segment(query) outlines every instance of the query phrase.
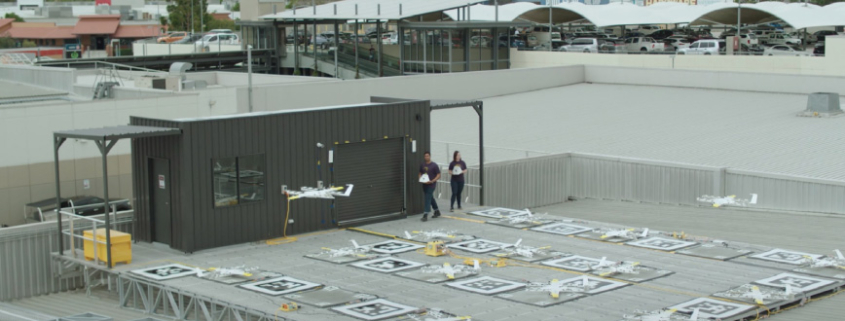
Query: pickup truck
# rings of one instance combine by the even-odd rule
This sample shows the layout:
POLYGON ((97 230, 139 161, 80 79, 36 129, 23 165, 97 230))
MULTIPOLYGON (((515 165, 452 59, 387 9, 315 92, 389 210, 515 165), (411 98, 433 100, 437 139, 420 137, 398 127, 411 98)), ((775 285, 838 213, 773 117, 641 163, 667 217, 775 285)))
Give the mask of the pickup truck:
POLYGON ((766 45, 789 45, 796 46, 801 45, 802 42, 801 39, 795 38, 788 34, 782 33, 772 33, 766 38, 759 39, 766 45))
POLYGON ((628 52, 663 52, 665 48, 665 44, 661 42, 656 42, 653 38, 649 37, 635 37, 631 38, 627 38, 625 41, 625 50, 628 52))

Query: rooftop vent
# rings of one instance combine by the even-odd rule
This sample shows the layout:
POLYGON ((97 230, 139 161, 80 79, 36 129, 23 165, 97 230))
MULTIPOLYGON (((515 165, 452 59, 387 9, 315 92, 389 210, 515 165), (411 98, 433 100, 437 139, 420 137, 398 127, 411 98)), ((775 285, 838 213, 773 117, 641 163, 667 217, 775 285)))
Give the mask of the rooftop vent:
POLYGON ((839 115, 843 113, 840 104, 840 98, 838 93, 813 93, 808 96, 807 109, 797 115, 799 116, 810 117, 830 117, 839 115))

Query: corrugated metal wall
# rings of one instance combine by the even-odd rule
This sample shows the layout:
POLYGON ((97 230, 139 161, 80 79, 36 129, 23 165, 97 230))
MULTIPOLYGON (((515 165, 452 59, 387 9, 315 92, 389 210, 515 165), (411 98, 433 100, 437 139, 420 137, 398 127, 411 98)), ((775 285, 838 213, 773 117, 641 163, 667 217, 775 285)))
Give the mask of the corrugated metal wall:
MULTIPOLYGON (((174 190, 180 190, 180 200, 173 199, 173 248, 189 252, 197 250, 278 237, 282 236, 286 212, 286 204, 281 194, 281 184, 295 190, 302 186, 314 186, 321 177, 325 184, 333 184, 331 167, 328 163, 328 150, 339 144, 389 139, 417 140, 417 153, 410 153, 410 144, 406 144, 406 181, 408 185, 408 213, 422 213, 422 192, 416 181, 417 166, 422 162, 423 152, 430 144, 430 104, 427 100, 397 103, 321 109, 259 115, 246 115, 181 122, 176 125, 160 121, 133 117, 132 124, 183 128, 179 145, 167 139, 140 139, 133 141, 133 171, 136 181, 136 204, 147 204, 147 178, 146 159, 154 152, 156 157, 167 158, 162 152, 172 153, 179 148, 181 162, 171 160, 171 170, 181 183, 173 180, 174 190), (246 156, 265 154, 265 201, 226 207, 214 207, 213 194, 212 159, 246 156), (318 150, 317 143, 325 144, 325 148, 318 150), (322 166, 317 166, 318 155, 322 166)), ((290 216, 295 222, 286 228, 289 235, 337 227, 332 218, 331 201, 303 199, 291 203, 290 216)), ((149 241, 148 208, 139 205, 138 225, 140 240, 149 241)), ((335 182, 341 184, 356 182, 335 182)))
MULTIPOLYGON (((58 280, 54 275, 54 267, 52 262, 51 253, 58 252, 58 241, 57 222, 45 222, 0 229, 0 281, 0 301, 20 300, 24 298, 80 288, 84 285, 81 276, 62 280, 58 280)), ((131 217, 132 213, 118 215, 121 219, 114 225, 117 230, 128 232, 132 229, 131 217)), ((70 248, 69 237, 65 237, 64 243, 66 250, 70 248)), ((82 249, 82 243, 77 238, 76 247, 82 249)), ((81 233, 82 228, 78 228, 76 233, 81 233)))
MULTIPOLYGON (((152 229, 150 225, 149 208, 150 191, 149 166, 149 158, 156 158, 168 159, 170 163, 171 176, 179 175, 184 177, 184 173, 177 170, 182 158, 180 147, 182 143, 181 137, 174 136, 133 139, 131 146, 133 185, 133 203, 136 215, 135 230, 132 235, 138 240, 148 242, 152 241, 152 229)), ((180 179, 169 179, 172 191, 176 191, 171 196, 172 212, 184 204, 185 194, 191 192, 181 188, 180 179)), ((181 123, 170 121, 142 118, 132 116, 129 124, 159 127, 179 128, 181 123)), ((185 240, 179 235, 174 234, 172 240, 173 244, 184 244, 185 240)), ((180 221, 174 219, 171 226, 175 229, 182 226, 180 221)))
MULTIPOLYGON (((735 195, 739 198, 748 199, 751 193, 759 194, 757 208, 793 211, 845 214, 845 182, 800 177, 685 164, 577 153, 567 153, 485 165, 485 205, 515 208, 535 207, 564 202, 570 197, 671 204, 697 206, 708 206, 697 201, 697 197, 704 195, 735 195)), ((463 196, 469 196, 472 203, 478 203, 480 190, 476 187, 466 186, 463 196)), ((451 194, 450 185, 444 182, 439 187, 440 200, 449 201, 451 194)), ((478 185, 478 168, 471 168, 467 175, 467 185, 478 185)), ((444 170, 449 165, 443 164, 444 170)))
POLYGON ((751 193, 759 194, 758 203, 754 207, 770 209, 845 214, 845 182, 814 179, 727 169, 726 174, 726 194, 734 194, 741 198, 749 198, 751 193))
POLYGON ((571 153, 571 160, 570 176, 571 196, 578 198, 587 198, 692 205, 697 205, 696 197, 707 194, 712 194, 717 191, 719 168, 710 168, 706 167, 671 163, 662 163, 643 160, 609 157, 605 156, 571 153))

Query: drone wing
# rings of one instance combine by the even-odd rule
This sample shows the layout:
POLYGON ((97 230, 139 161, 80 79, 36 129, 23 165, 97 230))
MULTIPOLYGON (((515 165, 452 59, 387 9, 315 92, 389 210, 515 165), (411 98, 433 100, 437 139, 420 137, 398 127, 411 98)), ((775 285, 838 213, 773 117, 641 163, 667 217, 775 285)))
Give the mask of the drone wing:
POLYGON ((699 312, 699 308, 694 308, 690 318, 691 321, 696 321, 698 320, 699 312))
POLYGON ((449 278, 450 280, 455 278, 454 273, 455 275, 455 271, 452 267, 448 262, 447 262, 443 264, 444 271, 447 276, 448 280, 449 278))
POLYGON ((338 191, 344 190, 344 187, 335 187, 331 188, 332 192, 332 195, 342 197, 348 197, 351 195, 354 185, 352 184, 347 184, 343 193, 339 193, 338 191))
POLYGON ((841 260, 845 260, 845 256, 843 256, 842 252, 838 249, 834 250, 834 251, 836 254, 838 259, 841 260))
POLYGON ((751 295, 752 297, 758 305, 764 305, 763 301, 764 297, 757 286, 753 286, 751 290, 751 295))
POLYGON ((750 202, 747 203, 752 205, 757 203, 758 195, 759 194, 753 194, 752 192, 751 197, 752 195, 750 202))

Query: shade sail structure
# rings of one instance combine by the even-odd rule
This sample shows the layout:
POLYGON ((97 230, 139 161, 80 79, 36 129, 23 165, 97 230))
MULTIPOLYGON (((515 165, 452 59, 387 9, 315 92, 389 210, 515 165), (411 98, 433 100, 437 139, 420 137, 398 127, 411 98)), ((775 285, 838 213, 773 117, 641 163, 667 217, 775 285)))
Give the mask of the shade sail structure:
POLYGON ((356 19, 369 20, 399 20, 434 13, 439 13, 443 11, 487 1, 485 0, 430 0, 418 1, 396 0, 347 0, 317 6, 313 7, 305 7, 294 10, 287 10, 274 14, 262 16, 263 19, 278 20, 352 20, 356 19))
MULTIPOLYGON (((730 25, 736 24, 738 11, 742 14, 742 24, 761 24, 775 22, 784 23, 798 29, 812 27, 836 26, 845 25, 845 4, 837 3, 822 7, 815 5, 799 3, 763 2, 762 3, 742 5, 741 10, 736 3, 722 3, 700 6, 693 6, 677 3, 660 3, 645 7, 629 4, 587 5, 580 3, 564 3, 552 6, 544 6, 527 3, 518 3, 498 6, 498 21, 528 21, 538 23, 549 23, 551 10, 551 22, 555 24, 574 23, 589 23, 600 27, 613 26, 654 24, 730 25)), ((492 21, 497 19, 495 6, 485 5, 472 5, 468 16, 470 20, 492 21)), ((452 20, 466 19, 455 9, 444 12, 452 20)))

